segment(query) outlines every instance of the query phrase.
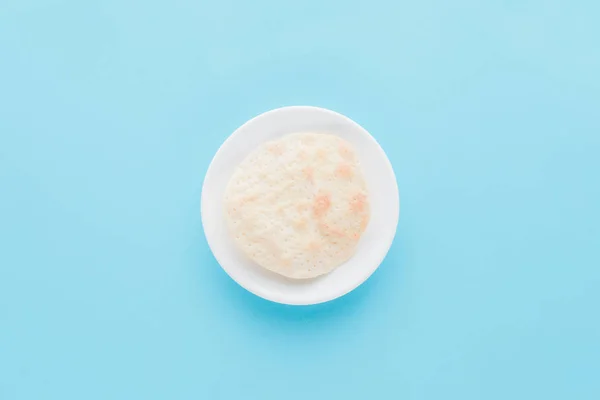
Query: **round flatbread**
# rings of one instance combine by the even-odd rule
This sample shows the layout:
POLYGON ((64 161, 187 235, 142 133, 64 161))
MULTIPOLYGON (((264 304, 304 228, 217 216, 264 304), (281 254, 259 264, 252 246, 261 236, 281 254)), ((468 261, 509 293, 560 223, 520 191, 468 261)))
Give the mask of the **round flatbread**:
POLYGON ((360 238, 368 223, 370 214, 367 188, 355 151, 350 143, 335 135, 312 133, 294 133, 264 144, 247 156, 237 168, 228 184, 224 200, 226 219, 233 239, 242 252, 262 267, 287 277, 297 279, 311 278, 330 272, 350 258, 354 253, 360 238))

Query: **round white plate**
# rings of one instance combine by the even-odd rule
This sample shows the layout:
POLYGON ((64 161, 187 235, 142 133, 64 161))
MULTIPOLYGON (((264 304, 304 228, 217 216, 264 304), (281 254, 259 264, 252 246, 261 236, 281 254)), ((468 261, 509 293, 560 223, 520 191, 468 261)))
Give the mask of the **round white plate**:
POLYGON ((202 222, 208 243, 216 259, 229 276, 247 290, 265 299, 284 304, 303 305, 322 303, 344 295, 360 285, 376 270, 388 251, 395 235, 399 214, 399 196, 394 172, 386 155, 374 138, 362 127, 345 116, 326 109, 306 106, 296 106, 276 109, 257 116, 238 128, 220 147, 209 166, 204 182, 201 199, 202 222), (359 243, 356 253, 352 258, 329 274, 310 280, 291 280, 261 268, 238 251, 228 233, 224 218, 223 201, 226 186, 236 167, 253 149, 265 142, 290 133, 308 131, 335 134, 353 143, 358 154, 368 187, 371 207, 371 219, 359 243))

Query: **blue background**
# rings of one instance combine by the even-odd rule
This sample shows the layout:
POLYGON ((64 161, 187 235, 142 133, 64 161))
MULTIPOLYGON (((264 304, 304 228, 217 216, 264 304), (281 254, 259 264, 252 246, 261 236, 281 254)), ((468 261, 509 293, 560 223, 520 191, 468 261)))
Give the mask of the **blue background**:
POLYGON ((600 389, 600 4, 596 1, 321 1, 59 0, 0 0, 0 399, 462 399, 599 399, 600 389), (398 235, 386 260, 370 280, 350 295, 328 304, 303 309, 276 305, 250 295, 230 280, 213 259, 202 232, 199 209, 202 180, 214 152, 235 128, 259 113, 284 105, 318 105, 344 113, 364 126, 382 143, 396 171, 402 202, 398 235))

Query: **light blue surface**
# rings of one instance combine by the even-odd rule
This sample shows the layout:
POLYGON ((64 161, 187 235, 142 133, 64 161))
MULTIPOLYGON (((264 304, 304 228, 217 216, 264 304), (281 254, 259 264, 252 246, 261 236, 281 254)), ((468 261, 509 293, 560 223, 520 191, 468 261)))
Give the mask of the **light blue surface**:
POLYGON ((529 399, 599 399, 600 392, 600 3, 596 1, 304 1, 150 1, 0 0, 0 400, 188 399, 529 399), (355 292, 335 302, 308 308, 294 308, 268 303, 244 291, 228 278, 212 258, 201 230, 199 200, 203 176, 218 145, 242 122, 273 107, 298 104, 323 106, 344 113, 366 127, 383 145, 396 171, 402 201, 399 231, 390 254, 375 275, 355 292))

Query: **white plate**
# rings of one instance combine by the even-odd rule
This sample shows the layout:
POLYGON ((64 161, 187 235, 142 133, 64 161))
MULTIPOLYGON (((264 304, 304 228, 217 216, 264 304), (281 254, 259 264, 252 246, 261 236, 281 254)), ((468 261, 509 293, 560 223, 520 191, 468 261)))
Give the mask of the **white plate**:
POLYGON ((322 303, 339 297, 353 290, 366 280, 377 268, 387 253, 395 235, 399 214, 399 196, 394 172, 386 155, 374 138, 363 128, 345 116, 323 108, 303 106, 295 106, 276 109, 257 116, 238 128, 220 147, 209 166, 204 182, 201 199, 202 222, 208 243, 216 259, 229 276, 247 290, 265 299, 284 304, 303 305, 322 303), (352 258, 329 274, 310 280, 291 280, 261 268, 238 251, 228 234, 222 206, 226 186, 236 167, 252 150, 266 141, 291 133, 304 131, 324 132, 338 135, 352 143, 357 150, 368 187, 371 206, 371 219, 358 245, 356 253, 352 258))

